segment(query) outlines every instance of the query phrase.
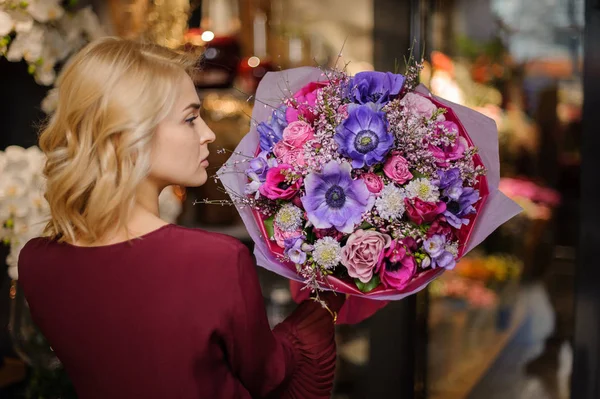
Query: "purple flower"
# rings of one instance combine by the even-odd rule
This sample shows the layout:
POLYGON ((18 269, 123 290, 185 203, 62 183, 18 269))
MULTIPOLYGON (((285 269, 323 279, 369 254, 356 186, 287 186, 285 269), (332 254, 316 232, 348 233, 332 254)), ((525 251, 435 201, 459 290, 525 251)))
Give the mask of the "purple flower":
POLYGON ((351 176, 351 166, 346 161, 339 164, 335 161, 330 161, 324 167, 321 173, 311 173, 307 175, 304 181, 307 194, 300 199, 307 213, 308 220, 318 229, 326 229, 332 227, 343 233, 353 233, 355 225, 361 221, 362 214, 371 209, 374 200, 362 179, 353 180, 351 176))
POLYGON ((447 203, 447 208, 444 215, 450 225, 458 229, 462 227, 462 225, 468 225, 469 221, 465 216, 477 212, 473 206, 479 199, 479 191, 474 189, 471 187, 466 187, 462 189, 460 196, 456 200, 452 199, 447 203))
POLYGON ((400 92, 405 81, 405 76, 398 74, 393 74, 389 72, 362 72, 355 75, 353 79, 349 82, 349 97, 353 102, 361 104, 373 103, 384 104, 391 100, 391 97, 397 96, 400 92))
POLYGON ((453 168, 445 171, 441 170, 437 171, 438 176, 438 180, 434 181, 434 184, 438 185, 442 192, 442 196, 450 199, 451 200, 458 201, 463 192, 463 181, 460 176, 460 172, 458 168, 453 168))
POLYGON ((442 235, 435 235, 424 241, 423 246, 429 257, 422 266, 425 267, 430 265, 433 268, 442 267, 440 268, 453 269, 455 266, 456 262, 453 254, 446 250, 447 239, 442 235))
POLYGON ((394 144, 393 136, 388 131, 384 112, 377 111, 376 105, 371 103, 366 105, 351 105, 349 108, 349 116, 338 128, 334 138, 339 146, 338 150, 341 154, 352 158, 352 168, 361 168, 366 165, 371 166, 376 163, 381 163, 394 144))
POLYGON ((260 149, 264 151, 270 151, 276 143, 283 139, 283 131, 288 125, 286 118, 286 107, 283 105, 274 110, 274 111, 269 122, 262 122, 256 127, 259 134, 260 149))
POLYGON ((304 242, 305 236, 298 236, 287 239, 285 239, 284 244, 285 248, 284 255, 288 257, 293 263, 298 264, 302 264, 306 261, 307 255, 302 249, 304 242))
POLYGON ((268 151, 261 151, 257 156, 248 163, 249 167, 246 171, 246 175, 250 177, 254 175, 258 177, 259 181, 264 182, 266 179, 266 175, 269 168, 277 166, 277 162, 274 158, 268 159, 268 151))

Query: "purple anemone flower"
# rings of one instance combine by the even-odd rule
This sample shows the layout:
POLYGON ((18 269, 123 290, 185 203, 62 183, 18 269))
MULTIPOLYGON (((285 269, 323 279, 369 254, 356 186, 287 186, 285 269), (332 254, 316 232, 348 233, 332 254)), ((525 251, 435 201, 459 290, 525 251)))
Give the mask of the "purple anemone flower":
POLYGON ((301 198, 302 203, 307 213, 308 220, 318 229, 325 229, 333 227, 342 233, 353 233, 355 225, 361 221, 362 214, 372 208, 374 200, 362 179, 353 180, 351 176, 351 165, 345 161, 339 164, 335 161, 330 161, 324 167, 321 173, 309 173, 304 180, 306 195, 301 198))
POLYGON ((360 104, 374 103, 379 104, 384 104, 388 102, 395 96, 399 94, 405 81, 405 76, 398 74, 393 74, 389 72, 376 72, 369 71, 356 74, 350 82, 348 86, 350 99, 354 102, 360 104))
POLYGON ((348 109, 349 113, 348 118, 338 127, 334 138, 339 146, 338 150, 342 155, 347 156, 352 159, 352 168, 361 168, 365 166, 370 166, 384 161, 385 157, 392 147, 394 143, 393 137, 388 131, 384 112, 377 111, 377 106, 373 103, 365 105, 351 105, 348 109))
POLYGON ((273 111, 271 118, 268 122, 262 122, 256 127, 259 134, 259 142, 261 150, 266 151, 271 151, 274 145, 283 139, 283 131, 288 125, 285 115, 287 106, 283 105, 273 111))
POLYGON ((451 199, 447 204, 447 208, 444 214, 449 224, 459 230, 463 225, 469 225, 469 219, 464 217, 476 212, 476 210, 473 205, 479 200, 479 191, 471 187, 463 187, 459 197, 455 200, 451 199))

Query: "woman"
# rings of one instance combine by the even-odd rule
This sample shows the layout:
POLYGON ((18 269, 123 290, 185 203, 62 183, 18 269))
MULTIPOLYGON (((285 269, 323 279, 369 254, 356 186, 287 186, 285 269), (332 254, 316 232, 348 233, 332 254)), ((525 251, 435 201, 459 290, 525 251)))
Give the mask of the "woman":
POLYGON ((157 398, 256 398, 265 397, 324 398, 330 395, 336 358, 332 314, 342 306, 342 296, 329 296, 329 310, 312 301, 302 303, 290 317, 270 332, 253 259, 244 245, 231 237, 167 224, 158 217, 158 195, 167 185, 198 186, 206 182, 208 147, 215 135, 199 117, 199 99, 188 72, 194 61, 165 48, 112 38, 89 44, 65 68, 60 77, 58 108, 40 136, 40 146, 48 158, 45 169, 51 218, 47 226, 47 237, 31 240, 21 252, 19 263, 20 282, 30 305, 33 317, 69 373, 80 399, 157 398))

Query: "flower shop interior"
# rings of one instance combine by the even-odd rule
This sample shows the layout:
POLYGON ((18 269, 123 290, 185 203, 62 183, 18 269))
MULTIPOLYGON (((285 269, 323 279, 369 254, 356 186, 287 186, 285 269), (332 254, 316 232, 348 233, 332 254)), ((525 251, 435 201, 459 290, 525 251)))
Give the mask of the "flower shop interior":
MULTIPOLYGON (((594 382, 600 375, 598 360, 600 300, 596 291, 600 278, 593 268, 599 246, 592 229, 599 218, 592 197, 600 191, 594 177, 600 158, 581 156, 592 149, 591 119, 600 118, 590 105, 599 100, 600 76, 589 71, 599 70, 600 12, 596 1, 492 0, 74 0, 0 1, 0 116, 0 263, 6 264, 0 280, 0 398, 76 398, 74 390, 59 360, 30 317, 28 306, 18 284, 17 258, 24 243, 41 233, 40 222, 48 208, 38 186, 44 160, 36 142, 39 127, 56 105, 55 77, 70 56, 89 41, 108 35, 148 40, 167 47, 203 53, 193 78, 202 101, 201 116, 216 134, 209 159, 214 175, 249 130, 256 89, 267 72, 303 66, 345 66, 350 75, 370 70, 402 72, 404 54, 423 54, 420 80, 433 94, 482 113, 494 121, 498 130, 501 171, 500 191, 523 207, 520 214, 501 227, 425 289, 401 301, 391 302, 360 324, 337 326, 338 361, 332 399, 420 398, 425 399, 583 399, 600 397, 594 382)), ((200 188, 169 187, 160 195, 161 216, 169 222, 232 235, 252 247, 252 242, 235 208, 205 203, 228 199, 220 181, 211 178, 200 188)), ((259 275, 270 325, 281 322, 295 307, 288 280, 260 268, 259 275)))

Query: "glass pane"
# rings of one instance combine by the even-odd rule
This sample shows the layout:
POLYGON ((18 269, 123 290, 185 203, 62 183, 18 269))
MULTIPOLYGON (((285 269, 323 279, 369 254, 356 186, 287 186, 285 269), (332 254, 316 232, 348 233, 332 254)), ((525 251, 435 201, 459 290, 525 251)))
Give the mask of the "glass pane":
POLYGON ((581 133, 583 0, 544 1, 540 0, 433 1, 431 9, 423 12, 427 24, 426 35, 430 53, 421 79, 437 95, 478 110, 493 119, 498 126, 502 177, 500 190, 523 206, 523 212, 496 232, 458 264, 457 268, 429 286, 428 397, 433 399, 478 398, 568 398, 572 354, 571 341, 573 330, 573 281, 578 211, 579 141, 581 133))

